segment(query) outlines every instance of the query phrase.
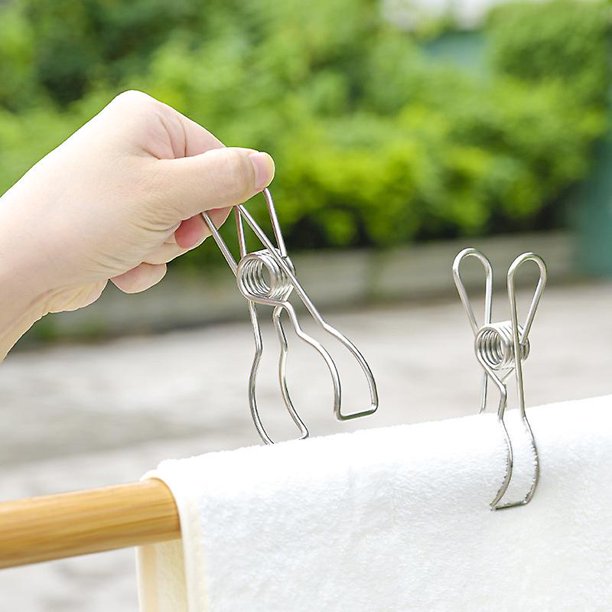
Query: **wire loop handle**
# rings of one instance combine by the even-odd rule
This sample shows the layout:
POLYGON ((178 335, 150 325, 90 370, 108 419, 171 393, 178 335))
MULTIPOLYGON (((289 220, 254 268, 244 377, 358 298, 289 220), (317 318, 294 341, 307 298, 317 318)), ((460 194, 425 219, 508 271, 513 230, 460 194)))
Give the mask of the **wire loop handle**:
POLYGON ((484 371, 482 387, 480 412, 486 411, 489 377, 499 390, 500 396, 497 412, 498 422, 502 429, 507 449, 507 459, 506 472, 502 483, 490 505, 493 510, 508 508, 527 504, 532 499, 539 481, 540 473, 539 455, 534 435, 526 415, 522 363, 528 357, 530 350, 529 335, 547 280, 547 271, 544 261, 534 253, 524 253, 514 260, 507 273, 507 289, 510 308, 510 320, 499 323, 492 323, 493 281, 493 271, 490 261, 480 252, 472 247, 461 251, 455 258, 452 269, 454 281, 475 337, 474 345, 476 357, 484 371), (520 501, 501 503, 511 481, 514 461, 512 443, 504 419, 508 396, 506 380, 514 373, 516 379, 519 413, 535 459, 534 473, 530 489, 520 501), (479 326, 461 276, 460 270, 462 262, 469 257, 475 258, 481 262, 485 271, 485 299, 483 324, 479 326), (534 261, 539 269, 539 279, 524 323, 519 325, 515 283, 515 276, 518 269, 528 261, 534 261))
POLYGON ((285 406, 300 433, 300 439, 308 438, 309 431, 297 412, 289 394, 286 370, 288 343, 281 314, 286 314, 297 336, 317 351, 327 366, 333 384, 333 405, 336 418, 342 421, 370 415, 377 410, 379 401, 377 387, 370 367, 357 347, 342 333, 325 321, 297 279, 294 266, 288 256, 270 191, 266 188, 263 192, 277 247, 269 239, 244 205, 234 206, 234 212, 241 260, 236 261, 207 212, 202 213, 205 222, 230 268, 236 277, 239 291, 247 299, 255 342, 255 352, 249 379, 249 403, 252 417, 256 428, 263 441, 268 444, 274 443, 263 424, 257 403, 256 392, 257 377, 263 352, 263 343, 256 305, 272 306, 272 320, 280 345, 278 373, 281 392, 285 406), (350 352, 360 366, 368 384, 371 405, 366 409, 350 413, 342 412, 342 393, 340 376, 335 362, 326 348, 302 329, 295 310, 288 298, 295 292, 318 326, 337 340, 350 352), (247 253, 244 225, 245 221, 266 249, 247 253))

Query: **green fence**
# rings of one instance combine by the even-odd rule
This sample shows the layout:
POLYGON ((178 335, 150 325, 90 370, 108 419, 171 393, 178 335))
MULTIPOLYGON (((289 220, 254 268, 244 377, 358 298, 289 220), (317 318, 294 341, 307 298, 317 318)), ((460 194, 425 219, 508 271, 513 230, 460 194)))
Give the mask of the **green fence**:
MULTIPOLYGON (((604 140, 598 144, 595 159, 590 175, 579 190, 578 200, 572 225, 577 229, 577 263, 580 270, 588 274, 612 276, 612 130, 609 130, 604 140)), ((608 117, 612 118, 612 103, 608 117)))

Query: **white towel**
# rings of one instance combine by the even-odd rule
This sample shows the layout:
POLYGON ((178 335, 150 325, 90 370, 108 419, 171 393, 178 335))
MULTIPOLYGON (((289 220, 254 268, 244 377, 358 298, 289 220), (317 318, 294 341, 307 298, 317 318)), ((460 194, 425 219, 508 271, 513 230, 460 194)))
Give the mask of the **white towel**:
MULTIPOLYGON (((502 481, 505 467, 505 447, 493 414, 352 433, 163 462, 152 475, 167 483, 178 502, 183 540, 144 547, 139 552, 141 611, 146 612, 265 612, 543 611, 612 610, 612 396, 535 408, 528 411, 539 449, 542 473, 540 484, 530 505, 494 512, 487 507, 502 481)), ((516 470, 529 471, 532 466, 525 460, 517 462, 516 470)))

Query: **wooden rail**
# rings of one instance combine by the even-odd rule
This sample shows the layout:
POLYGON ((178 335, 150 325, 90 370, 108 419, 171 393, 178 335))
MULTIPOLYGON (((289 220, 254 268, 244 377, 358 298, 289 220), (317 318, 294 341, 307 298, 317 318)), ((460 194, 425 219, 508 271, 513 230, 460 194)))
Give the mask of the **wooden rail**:
POLYGON ((0 503, 0 569, 45 561, 180 538, 180 527, 177 509, 172 495, 166 485, 158 480, 151 479, 136 483, 0 503))

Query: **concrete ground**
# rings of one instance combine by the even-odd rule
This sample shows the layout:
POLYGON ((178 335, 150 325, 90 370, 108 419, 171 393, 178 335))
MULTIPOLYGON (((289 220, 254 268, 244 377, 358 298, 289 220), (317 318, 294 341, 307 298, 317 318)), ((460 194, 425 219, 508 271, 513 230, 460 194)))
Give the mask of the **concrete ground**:
MULTIPOLYGON (((61 347, 12 353, 0 369, 1 414, 0 459, 5 470, 0 481, 0 500, 134 481, 163 459, 259 443, 248 415, 245 391, 252 350, 250 327, 241 323, 147 337, 134 337, 98 345, 61 347)), ((363 311, 329 313, 329 320, 356 342, 372 365, 380 388, 381 406, 377 415, 347 424, 337 424, 331 413, 329 386, 322 363, 290 336, 289 383, 301 412, 314 434, 325 434, 358 427, 375 427, 471 414, 478 410, 480 373, 472 352, 472 335, 459 301, 379 307, 363 311)), ((552 287, 546 292, 531 335, 532 351, 525 369, 527 403, 531 405, 612 393, 612 283, 552 287)), ((134 551, 126 550, 0 571, 0 610, 26 612, 124 612, 137 610, 134 551)), ((273 366, 277 348, 270 327, 266 327, 267 357, 261 380, 259 397, 264 417, 275 435, 288 438, 293 433, 288 419, 279 406, 273 366)), ((341 361, 347 409, 362 407, 368 399, 358 370, 347 361, 341 361)), ((496 319, 507 318, 505 296, 498 295, 496 319)))

